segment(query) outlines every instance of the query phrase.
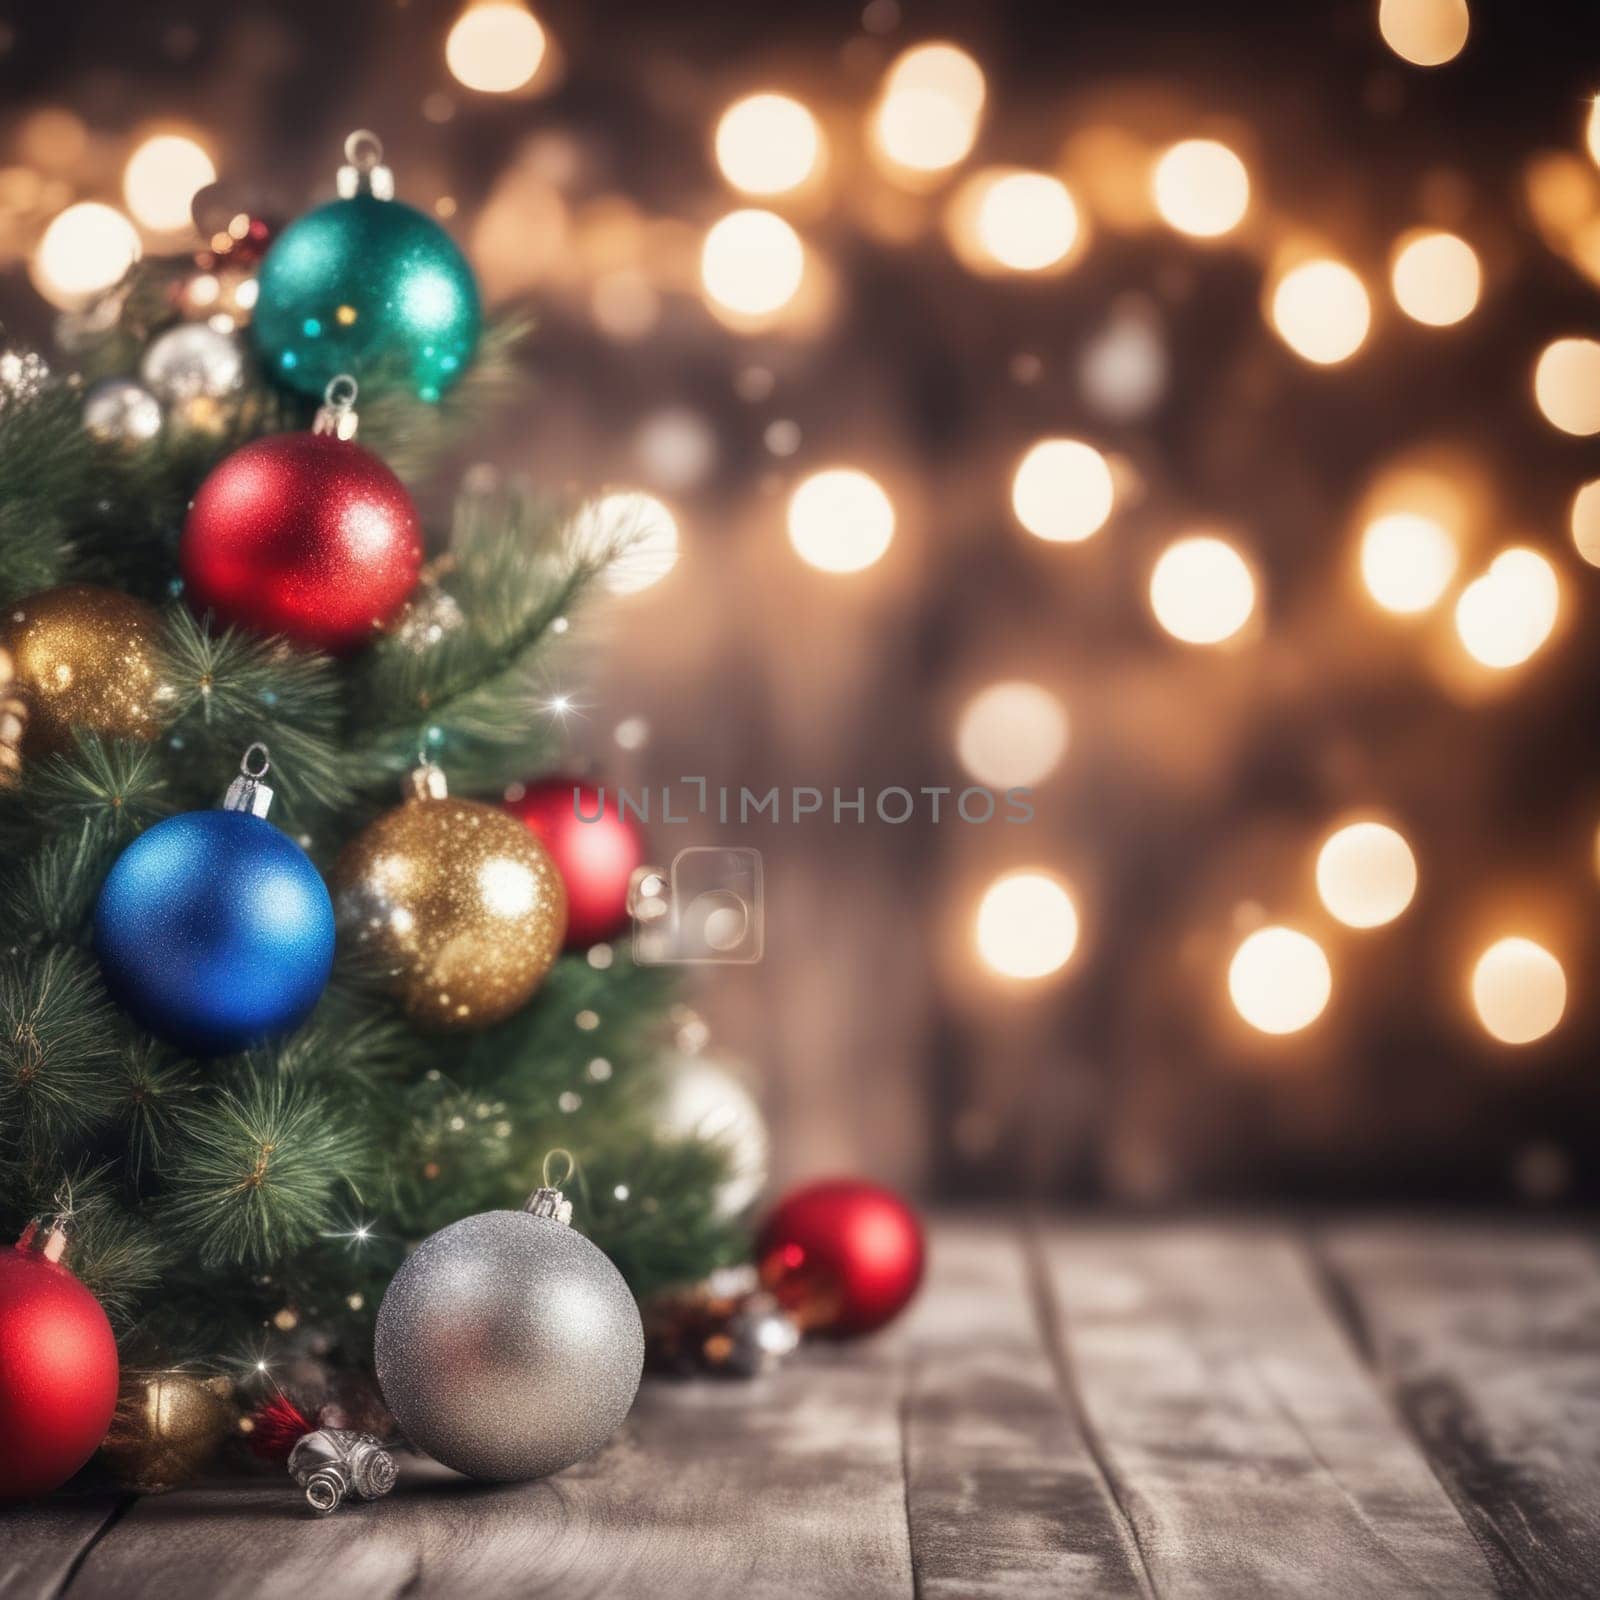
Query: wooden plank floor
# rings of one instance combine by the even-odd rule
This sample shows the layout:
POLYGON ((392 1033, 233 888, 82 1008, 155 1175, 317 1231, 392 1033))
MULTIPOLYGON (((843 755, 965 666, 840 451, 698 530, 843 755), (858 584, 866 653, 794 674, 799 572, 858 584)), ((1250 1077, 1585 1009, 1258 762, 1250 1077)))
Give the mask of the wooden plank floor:
POLYGON ((1600 1255, 1586 1230, 1567 1225, 1056 1222, 1040 1225, 949 1221, 935 1229, 931 1280, 911 1317, 867 1345, 808 1350, 775 1377, 753 1383, 648 1383, 625 1430, 597 1459, 542 1483, 489 1489, 414 1463, 391 1498, 315 1521, 285 1479, 253 1478, 144 1498, 84 1490, 0 1512, 0 1600, 340 1596, 342 1600, 593 1596, 616 1600, 827 1597, 906 1600, 1072 1597, 1094 1600, 1588 1596, 1600 1594, 1600 1255))

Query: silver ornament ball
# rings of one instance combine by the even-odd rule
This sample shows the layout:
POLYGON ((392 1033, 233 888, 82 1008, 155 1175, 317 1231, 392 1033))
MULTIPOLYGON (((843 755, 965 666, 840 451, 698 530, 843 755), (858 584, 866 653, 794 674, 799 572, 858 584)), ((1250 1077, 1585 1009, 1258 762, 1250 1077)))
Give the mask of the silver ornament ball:
POLYGON ((159 399, 173 404, 202 399, 221 399, 240 388, 244 377, 244 357, 237 338, 200 322, 175 325, 157 336, 146 349, 139 368, 142 381, 159 399))
POLYGON ((84 426, 93 437, 104 443, 135 445, 149 441, 159 432, 162 422, 161 406, 155 395, 136 381, 126 378, 103 379, 89 389, 84 402, 84 426))
POLYGON ((770 1137, 759 1107, 735 1068, 717 1057, 675 1052, 660 1064, 658 1094, 654 1110, 656 1130, 667 1138, 705 1140, 720 1145, 727 1155, 727 1175, 717 1188, 715 1199, 717 1214, 729 1218, 745 1210, 766 1185, 770 1137))
POLYGON ((409 1442, 450 1467, 481 1480, 514 1481, 546 1476, 596 1452, 619 1426, 632 1405, 643 1372, 644 1337, 638 1308, 621 1274, 601 1251, 561 1219, 560 1195, 541 1189, 529 1203, 548 1214, 502 1210, 473 1215, 428 1237, 397 1271, 380 1307, 376 1329, 376 1369, 384 1397, 409 1442))

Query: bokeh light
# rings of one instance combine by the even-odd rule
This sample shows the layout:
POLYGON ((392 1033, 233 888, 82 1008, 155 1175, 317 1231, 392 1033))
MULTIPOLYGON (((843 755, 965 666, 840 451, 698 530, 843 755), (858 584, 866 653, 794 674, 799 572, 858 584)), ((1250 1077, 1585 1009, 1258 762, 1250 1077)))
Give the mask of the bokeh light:
POLYGON ((1209 139, 1187 139, 1168 148, 1156 163, 1152 173, 1152 195, 1159 214, 1170 226, 1187 235, 1203 238, 1221 237, 1238 226, 1248 210, 1250 194, 1249 175, 1241 158, 1225 144, 1209 139))
POLYGON ((718 122, 714 142, 717 163, 728 183, 752 195, 774 195, 796 189, 816 173, 823 148, 818 122, 807 107, 791 97, 770 91, 750 95, 729 106, 718 122))
POLYGON ((1270 926, 1250 934, 1238 947, 1228 969, 1228 990, 1235 1009, 1246 1022, 1263 1033, 1278 1035, 1296 1032, 1310 1025, 1324 1010, 1331 995, 1332 975, 1327 957, 1320 945, 1306 934, 1284 926, 1270 926))
POLYGON ((1339 921, 1353 928, 1372 928, 1391 922, 1409 906, 1417 886, 1417 870, 1413 853, 1405 838, 1392 827, 1373 821, 1360 821, 1341 826, 1326 840, 1318 854, 1315 871, 1317 889, 1325 908, 1339 921))
POLYGON ((1189 644, 1206 645, 1221 643, 1236 634, 1249 619, 1255 604, 1255 582, 1248 566, 1238 552, 1222 538, 1198 534, 1174 541, 1160 556, 1152 572, 1149 589, 1151 605, 1158 622, 1171 636, 1189 644))
POLYGON ((788 222, 768 210, 742 209, 723 217, 707 232, 701 256, 701 275, 706 294, 715 304, 744 317, 762 318, 781 310, 798 292, 804 275, 805 257, 801 239, 788 222))
POLYGON ((1115 498, 1114 481, 1106 458, 1092 446, 1076 439, 1055 438, 1038 441, 1021 459, 1012 478, 1012 506, 1019 521, 1029 533, 1051 542, 1079 542, 1093 535, 1110 517, 1115 498))
POLYGON ((1402 236, 1391 263, 1391 286, 1397 305, 1411 319, 1430 326, 1447 326, 1463 320, 1477 305, 1481 288, 1481 271, 1477 255, 1466 241, 1448 232, 1421 230, 1402 236))
POLYGON ((973 933, 980 958, 996 974, 1006 978, 1030 980, 1046 977, 1062 968, 1072 956, 1078 940, 1078 916, 1068 888, 1052 875, 1043 871, 1026 870, 1007 873, 993 882, 981 897, 973 933))
POLYGON ((1474 967, 1471 980, 1472 1000, 1481 1024, 1491 1036, 1502 1043, 1519 1045, 1533 1042, 1551 1032, 1560 1021, 1566 1006, 1567 986, 1564 970, 1554 954, 1526 937, 1510 936, 1498 940, 1481 954, 1474 967))
POLYGON ((120 211, 99 202, 81 202, 67 207, 50 223, 39 242, 31 263, 31 277, 44 298, 59 309, 76 309, 119 282, 141 253, 140 236, 131 221, 120 211))
POLYGON ((1285 273, 1276 283, 1271 302, 1271 320, 1276 331, 1295 353, 1314 364, 1329 365, 1345 361, 1361 347, 1369 330, 1371 317, 1369 298, 1361 280, 1348 266, 1326 257, 1304 262, 1285 273))
POLYGON ((1002 681, 985 688, 970 699, 959 717, 956 739, 957 754, 971 777, 997 790, 1034 785, 1046 778, 1058 765, 1068 742, 1068 718, 1059 700, 1045 688, 1027 681, 1002 681))
POLYGON ((679 553, 679 530, 672 512, 659 500, 634 490, 610 493, 584 506, 573 523, 574 552, 586 559, 606 562, 599 581, 613 594, 624 595, 640 592, 664 578, 675 566, 679 553))
POLYGON ((891 168, 924 175, 946 171, 964 159, 975 143, 986 92, 984 73, 972 57, 952 44, 937 42, 916 46, 901 55, 886 74, 883 91, 871 127, 873 149, 891 168))
POLYGON ((1077 239, 1079 228, 1078 211, 1064 183, 1046 174, 1034 172, 1006 172, 987 181, 977 201, 974 220, 978 244, 1000 266, 1019 272, 1041 271, 1065 260, 1077 239))
POLYGON ((526 86, 536 74, 546 54, 546 36, 538 21, 525 7, 506 0, 487 0, 468 6, 450 30, 446 43, 446 64, 453 77, 465 87, 483 93, 512 93, 526 86))
POLYGON ((789 536, 794 549, 806 563, 824 572, 853 574, 876 563, 890 547, 895 527, 895 511, 887 493, 869 474, 850 466, 820 470, 799 483, 790 498, 787 520, 789 536))
POLYGON ((1560 598, 1559 583, 1554 567, 1541 553, 1525 547, 1514 547, 1497 554, 1487 571, 1464 589, 1457 602, 1455 618, 1458 635, 1468 654, 1482 665, 1496 669, 1508 669, 1527 661, 1548 638, 1557 620, 1560 598))
POLYGON ((1360 556, 1361 574, 1367 590, 1378 605, 1395 614, 1410 615, 1427 611, 1440 600, 1455 575, 1459 560, 1457 544, 1445 527, 1432 518, 1411 512, 1394 512, 1374 518, 1363 532, 1360 556))
POLYGON ((1589 113, 1586 121, 1585 140, 1590 158, 1600 166, 1600 95, 1596 95, 1591 102, 1589 113))
POLYGON ((216 180, 216 169, 207 151, 192 138, 176 134, 163 134, 146 139, 133 153, 125 167, 123 177, 123 196, 136 221, 156 233, 179 233, 193 228, 191 207, 195 194, 216 180))
POLYGON ((1459 54, 1467 40, 1470 22, 1466 0, 1380 0, 1378 20, 1380 32, 1385 42, 1398 56, 1414 65, 1429 67, 1444 64, 1459 54))
POLYGON ((1539 409, 1556 428, 1571 434, 1585 436, 1600 432, 1600 343, 1591 338, 1561 338, 1548 345, 1540 355, 1535 369, 1534 390, 1539 409))
POLYGON ((1572 538, 1579 554, 1590 565, 1600 567, 1600 478, 1591 481, 1580 488, 1574 498, 1571 510, 1570 523, 1572 538))

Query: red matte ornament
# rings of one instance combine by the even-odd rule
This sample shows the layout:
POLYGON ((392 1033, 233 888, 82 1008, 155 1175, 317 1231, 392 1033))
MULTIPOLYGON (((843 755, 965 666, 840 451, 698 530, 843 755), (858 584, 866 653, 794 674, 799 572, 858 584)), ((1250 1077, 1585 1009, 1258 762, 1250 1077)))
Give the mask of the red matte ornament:
POLYGON ((629 918, 627 902, 630 877, 645 860, 645 840, 636 822, 619 814, 617 793, 558 776, 530 784, 520 799, 507 802, 507 809, 527 825, 554 859, 567 889, 568 913, 566 948, 581 949, 616 936, 627 927, 629 918))
POLYGON ((234 452, 217 465, 200 486, 185 523, 179 558, 190 605, 198 612, 212 611, 218 620, 265 634, 283 634, 298 644, 344 655, 360 648, 397 615, 416 587, 423 558, 422 524, 410 494, 387 465, 352 440, 333 433, 299 432, 265 436, 234 452))
POLYGON ((757 1238, 756 1259, 763 1282, 806 1333, 845 1337, 872 1332, 888 1323, 910 1302, 921 1280, 925 1259, 924 1235, 919 1219, 905 1201, 888 1189, 862 1180, 838 1179, 814 1183, 787 1194, 768 1217, 757 1238))
POLYGON ((41 1230, 31 1223, 14 1247, 0 1250, 0 1473, 0 1500, 46 1494, 62 1485, 83 1467, 107 1433, 117 1401, 119 1368, 115 1339, 101 1304, 59 1258, 66 1241, 59 1224, 41 1230))

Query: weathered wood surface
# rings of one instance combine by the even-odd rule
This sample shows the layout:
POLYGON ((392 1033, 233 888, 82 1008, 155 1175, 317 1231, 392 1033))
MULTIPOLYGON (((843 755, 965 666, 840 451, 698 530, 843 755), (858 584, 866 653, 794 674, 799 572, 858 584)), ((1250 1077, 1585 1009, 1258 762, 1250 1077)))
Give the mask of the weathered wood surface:
POLYGON ((389 1499, 313 1520, 288 1482, 264 1476, 141 1499, 86 1491, 0 1512, 0 1600, 304 1600, 326 1593, 350 1600, 605 1596, 607 1600, 716 1600, 720 1597, 1103 1600, 1581 1596, 1600 1594, 1600 1255, 1580 1230, 1356 1225, 1310 1231, 1263 1224, 960 1223, 936 1230, 931 1278, 915 1312, 888 1336, 864 1345, 808 1349, 777 1376, 752 1383, 648 1383, 624 1432, 595 1460, 538 1484, 488 1489, 418 1464, 389 1499))
POLYGON ((1326 1257, 1347 1291, 1353 1321, 1379 1372, 1471 1526, 1478 1532, 1508 1592, 1541 1596, 1600 1595, 1600 1274, 1592 1238, 1518 1228, 1366 1227, 1331 1229, 1325 1240, 1326 1257))

